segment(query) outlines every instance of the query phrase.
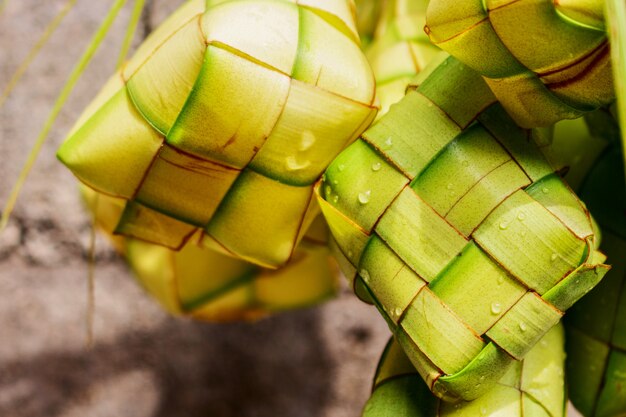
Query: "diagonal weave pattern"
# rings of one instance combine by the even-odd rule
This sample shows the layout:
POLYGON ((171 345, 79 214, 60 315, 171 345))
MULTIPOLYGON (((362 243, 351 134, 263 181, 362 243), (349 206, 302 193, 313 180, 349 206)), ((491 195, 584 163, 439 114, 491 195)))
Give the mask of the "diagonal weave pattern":
POLYGON ((455 2, 432 0, 428 6, 426 31, 434 43, 483 75, 495 95, 520 126, 527 127, 548 126, 561 119, 580 117, 583 113, 611 103, 615 98, 609 49, 603 14, 604 0, 569 0, 563 1, 541 0, 464 0, 455 2))
POLYGON ((223 2, 190 1, 177 11, 143 45, 86 110, 57 155, 82 182, 99 192, 129 201, 115 232, 179 249, 198 228, 203 229, 214 248, 266 267, 279 267, 289 259, 308 226, 319 211, 312 196, 313 184, 336 154, 359 135, 375 116, 373 75, 359 47, 351 3, 341 0, 319 2, 304 0, 243 0, 223 2), (140 215, 150 209, 156 212, 155 216, 140 215))
POLYGON ((560 324, 551 329, 527 355, 522 361, 517 362, 487 394, 473 401, 453 404, 444 402, 432 396, 400 346, 392 339, 385 348, 379 363, 375 377, 373 392, 364 409, 363 417, 403 416, 420 417, 474 417, 478 416, 489 417, 503 416, 510 417, 565 417, 564 405, 566 401, 564 374, 564 331, 560 324))
POLYGON ((335 239, 343 271, 354 279, 356 293, 374 301, 423 378, 439 397, 472 400, 483 394, 561 318, 561 314, 600 280, 608 268, 600 262, 605 258, 593 248, 594 238, 589 213, 529 140, 529 133, 516 126, 498 104, 479 75, 450 56, 421 74, 422 84, 408 94, 331 164, 318 188, 319 202, 335 239))
POLYGON ((125 206, 125 200, 97 193, 85 186, 81 186, 81 193, 87 206, 94 217, 95 224, 106 233, 120 254, 126 258, 138 282, 170 313, 213 322, 222 322, 236 320, 255 320, 272 313, 311 306, 326 300, 336 294, 338 281, 336 267, 332 264, 327 246, 328 230, 320 215, 303 238, 291 260, 284 266, 276 270, 265 269, 206 248, 197 242, 196 236, 188 241, 180 251, 173 251, 164 247, 112 234, 125 206))

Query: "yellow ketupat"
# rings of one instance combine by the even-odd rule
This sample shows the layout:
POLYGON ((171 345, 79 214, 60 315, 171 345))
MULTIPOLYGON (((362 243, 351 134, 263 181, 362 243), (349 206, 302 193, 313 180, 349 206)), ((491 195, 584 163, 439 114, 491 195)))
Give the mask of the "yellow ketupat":
POLYGON ((134 239, 112 234, 126 204, 124 200, 97 193, 83 185, 81 192, 97 226, 105 232, 119 252, 124 255, 141 285, 170 313, 210 321, 254 320, 275 312, 306 307, 326 300, 334 296, 337 290, 337 268, 331 259, 326 245, 327 228, 319 216, 313 224, 299 245, 289 263, 277 270, 269 270, 219 253, 203 246, 200 230, 177 252, 161 246, 134 239))
POLYGON ((376 30, 376 34, 373 43, 366 49, 366 56, 372 67, 376 80, 377 96, 381 104, 381 109, 377 115, 377 119, 386 113, 391 105, 399 101, 405 94, 406 89, 411 80, 441 51, 432 44, 424 31, 427 1, 423 0, 387 0, 376 30))
POLYGON ((178 250, 199 229, 206 231, 205 243, 225 253, 273 269, 286 263, 319 210, 312 195, 314 183, 334 157, 369 125, 376 114, 374 77, 360 48, 354 21, 354 5, 348 0, 334 0, 322 2, 277 0, 239 0, 220 2, 193 0, 185 4, 148 38, 120 73, 116 74, 82 115, 57 155, 84 184, 99 192, 124 200, 123 212, 115 232, 178 250))

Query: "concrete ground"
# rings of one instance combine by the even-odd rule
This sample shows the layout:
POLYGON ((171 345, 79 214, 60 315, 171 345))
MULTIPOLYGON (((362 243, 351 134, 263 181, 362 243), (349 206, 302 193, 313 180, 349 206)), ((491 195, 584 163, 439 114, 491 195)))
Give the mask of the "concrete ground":
MULTIPOLYGON (((7 230, 0 237, 0 417, 89 417, 312 416, 344 417, 358 415, 368 395, 377 359, 388 337, 388 329, 374 309, 360 302, 346 289, 336 300, 319 307, 273 317, 254 324, 211 325, 167 317, 134 283, 125 266, 102 239, 98 241, 96 283, 95 341, 91 350, 85 344, 88 220, 79 204, 74 177, 54 158, 54 153, 82 109, 87 104, 114 69, 117 51, 131 9, 127 4, 107 40, 70 97, 48 139, 21 196, 7 230)), ((80 1, 30 68, 0 112, 0 204, 4 201, 63 83, 112 0, 80 1)), ((66 0, 10 0, 0 15, 0 89, 6 85, 10 77, 41 34, 46 23, 61 9, 66 0)), ((152 1, 151 14, 141 22, 139 36, 159 21, 182 0, 152 1)))

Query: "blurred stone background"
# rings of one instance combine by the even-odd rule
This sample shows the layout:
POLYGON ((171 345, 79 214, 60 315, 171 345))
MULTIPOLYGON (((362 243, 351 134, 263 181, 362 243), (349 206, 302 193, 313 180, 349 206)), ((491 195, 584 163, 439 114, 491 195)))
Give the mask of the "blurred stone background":
MULTIPOLYGON (((0 417, 172 417, 357 416, 368 396, 376 362, 390 332, 374 309, 360 302, 345 287, 338 298, 320 307, 280 315, 254 323, 212 325, 168 317, 136 286, 124 264, 101 238, 97 244, 95 338, 93 348, 86 348, 87 256, 90 225, 78 198, 75 179, 53 156, 77 116, 113 72, 132 2, 128 2, 108 37, 83 76, 60 115, 24 189, 8 228, 0 237, 0 417)), ((3 203, 64 82, 113 0, 80 0, 35 61, 0 112, 0 207, 3 203)), ((48 24, 68 0, 8 0, 0 16, 0 92, 48 24)), ((149 0, 135 40, 135 44, 183 0, 149 0)))

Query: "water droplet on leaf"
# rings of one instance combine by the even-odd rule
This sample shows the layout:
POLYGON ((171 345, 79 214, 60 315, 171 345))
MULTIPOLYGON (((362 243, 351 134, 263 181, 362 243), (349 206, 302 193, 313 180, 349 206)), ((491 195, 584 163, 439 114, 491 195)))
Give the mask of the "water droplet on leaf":
POLYGON ((370 278, 370 275, 368 271, 364 269, 363 269, 358 273, 365 282, 369 282, 370 278))
POLYGON ((491 306, 491 311, 495 316, 495 314, 499 314, 501 311, 502 310, 501 305, 499 302, 493 302, 491 306))
POLYGON ((367 204, 370 201, 371 191, 372 190, 369 190, 359 193, 358 198, 359 203, 363 204, 367 204))

